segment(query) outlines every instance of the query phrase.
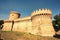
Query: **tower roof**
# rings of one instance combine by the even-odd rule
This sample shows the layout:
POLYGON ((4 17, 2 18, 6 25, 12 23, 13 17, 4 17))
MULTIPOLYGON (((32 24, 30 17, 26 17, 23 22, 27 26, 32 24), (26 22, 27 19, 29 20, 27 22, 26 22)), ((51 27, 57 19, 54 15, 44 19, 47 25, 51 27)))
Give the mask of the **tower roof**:
POLYGON ((19 14, 20 16, 19 12, 15 11, 11 11, 10 14, 14 13, 15 14, 19 14))
POLYGON ((39 14, 52 14, 52 11, 49 9, 46 8, 44 9, 45 8, 37 10, 33 12, 32 12, 31 16, 33 16, 39 14))

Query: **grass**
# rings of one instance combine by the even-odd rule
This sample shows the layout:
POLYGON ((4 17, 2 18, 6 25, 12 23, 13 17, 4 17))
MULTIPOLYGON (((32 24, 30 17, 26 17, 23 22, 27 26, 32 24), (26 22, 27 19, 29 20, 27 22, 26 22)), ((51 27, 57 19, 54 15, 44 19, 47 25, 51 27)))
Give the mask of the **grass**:
POLYGON ((4 40, 60 40, 60 39, 59 39, 52 37, 44 37, 36 35, 34 35, 30 33, 18 32, 14 31, 16 32, 7 31, 3 31, 2 33, 2 37, 0 37, 4 40))

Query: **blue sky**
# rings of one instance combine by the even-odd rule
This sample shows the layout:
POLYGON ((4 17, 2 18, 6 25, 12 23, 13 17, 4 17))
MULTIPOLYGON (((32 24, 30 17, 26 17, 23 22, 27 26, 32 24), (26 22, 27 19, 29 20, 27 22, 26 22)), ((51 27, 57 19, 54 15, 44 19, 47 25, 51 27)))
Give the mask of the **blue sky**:
POLYGON ((60 0, 0 0, 0 19, 4 20, 9 18, 9 15, 10 11, 16 11, 20 13, 21 15, 21 17, 30 16, 33 11, 39 9, 44 8, 48 8, 52 10, 53 14, 53 16, 57 14, 58 13, 60 13, 60 0))

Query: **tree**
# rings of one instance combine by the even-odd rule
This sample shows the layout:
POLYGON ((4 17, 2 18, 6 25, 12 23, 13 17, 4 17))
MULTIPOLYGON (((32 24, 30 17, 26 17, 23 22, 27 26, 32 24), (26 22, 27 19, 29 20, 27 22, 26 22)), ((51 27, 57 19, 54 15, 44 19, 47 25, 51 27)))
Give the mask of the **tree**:
POLYGON ((54 16, 53 25, 55 29, 55 31, 59 31, 60 29, 60 14, 54 16))
POLYGON ((2 23, 3 25, 4 23, 4 21, 2 20, 0 20, 0 40, 2 40, 1 37, 1 31, 3 30, 1 30, 3 27, 2 23))

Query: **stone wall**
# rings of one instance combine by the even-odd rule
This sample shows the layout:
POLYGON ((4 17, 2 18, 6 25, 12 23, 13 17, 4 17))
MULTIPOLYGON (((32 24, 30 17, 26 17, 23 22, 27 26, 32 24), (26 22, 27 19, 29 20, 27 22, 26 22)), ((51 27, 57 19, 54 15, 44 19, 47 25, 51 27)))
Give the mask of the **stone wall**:
POLYGON ((55 35, 55 33, 52 23, 52 11, 49 9, 40 9, 38 10, 37 10, 31 13, 33 14, 31 14, 32 20, 32 24, 33 32, 32 33, 37 35, 46 36, 51 36, 55 35))
POLYGON ((24 32, 29 32, 30 28, 32 25, 31 24, 31 20, 29 19, 30 20, 25 20, 21 21, 23 20, 14 22, 14 24, 13 31, 17 31, 24 32))
POLYGON ((12 31, 27 32, 30 33, 37 35, 46 36, 53 36, 55 33, 54 29, 52 25, 52 11, 49 9, 41 9, 37 10, 33 12, 32 12, 31 16, 22 18, 17 17, 20 15, 16 14, 16 12, 12 13, 13 14, 9 17, 11 17, 10 20, 5 20, 4 22, 4 26, 2 30, 7 31, 11 31, 12 28, 12 31), (13 23, 14 21, 14 25, 13 23), (13 29, 12 27, 13 25, 13 29), (15 16, 12 16, 13 15, 15 16))
POLYGON ((48 36, 53 36, 55 33, 52 23, 52 19, 47 15, 43 15, 41 18, 40 16, 41 20, 41 25, 40 25, 42 36, 47 36, 48 33, 48 36))
POLYGON ((4 21, 2 32, 3 31, 11 31, 12 23, 11 21, 7 20, 4 21))
POLYGON ((39 15, 37 16, 32 17, 32 30, 33 30, 32 34, 38 35, 36 34, 41 35, 41 31, 40 27, 41 23, 40 25, 41 21, 39 20, 41 20, 39 15), (37 18, 37 19, 36 20, 36 18, 37 18))
POLYGON ((5 31, 11 31, 12 28, 12 31, 16 31, 25 32, 31 32, 32 25, 31 21, 31 17, 24 17, 26 18, 22 18, 14 20, 14 23, 13 25, 12 23, 13 20, 5 20, 3 26, 4 26, 2 30, 5 31), (13 29, 12 27, 13 26, 13 29))

